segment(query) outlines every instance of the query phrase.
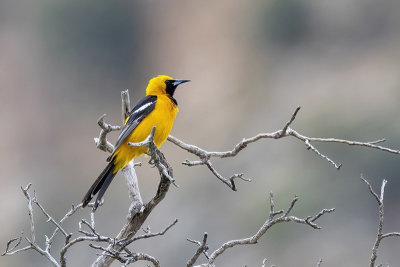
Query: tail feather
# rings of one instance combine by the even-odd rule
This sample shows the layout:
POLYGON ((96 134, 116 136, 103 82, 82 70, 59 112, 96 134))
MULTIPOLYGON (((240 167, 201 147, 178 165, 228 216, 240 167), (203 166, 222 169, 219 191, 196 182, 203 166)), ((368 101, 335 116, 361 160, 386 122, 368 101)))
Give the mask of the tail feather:
POLYGON ((82 201, 82 207, 86 207, 93 197, 98 193, 95 203, 93 207, 94 212, 97 208, 105 192, 116 174, 116 173, 112 172, 114 171, 114 161, 112 160, 106 167, 92 185, 84 197, 82 201))

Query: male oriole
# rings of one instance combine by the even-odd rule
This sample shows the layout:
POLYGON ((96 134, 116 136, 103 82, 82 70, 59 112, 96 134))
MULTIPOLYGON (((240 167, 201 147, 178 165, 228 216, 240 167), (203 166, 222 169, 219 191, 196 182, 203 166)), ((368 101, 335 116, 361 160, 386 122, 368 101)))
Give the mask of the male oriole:
POLYGON ((123 168, 133 159, 147 152, 147 147, 130 147, 127 142, 137 143, 146 139, 155 125, 156 129, 153 139, 158 148, 167 138, 171 130, 175 118, 178 111, 177 102, 173 96, 178 85, 190 81, 188 80, 177 80, 165 75, 159 75, 149 81, 146 91, 146 97, 140 100, 136 106, 132 109, 118 138, 113 153, 109 158, 110 162, 102 172, 87 192, 82 201, 83 207, 87 205, 94 196, 98 193, 96 201, 93 207, 94 212, 97 208, 100 201, 111 182, 118 171, 123 168))

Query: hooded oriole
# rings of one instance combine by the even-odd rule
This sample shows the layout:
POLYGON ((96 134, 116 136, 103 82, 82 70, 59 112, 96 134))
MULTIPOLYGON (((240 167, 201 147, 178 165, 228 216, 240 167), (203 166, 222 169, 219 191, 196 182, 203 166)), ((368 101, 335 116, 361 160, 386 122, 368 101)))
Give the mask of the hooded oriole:
POLYGON ((156 128, 154 138, 155 143, 159 148, 167 138, 171 130, 175 118, 178 111, 177 102, 173 96, 178 85, 190 81, 188 80, 177 80, 165 75, 159 75, 149 81, 146 91, 146 97, 140 100, 136 106, 132 109, 118 138, 113 153, 109 158, 110 162, 102 172, 87 192, 82 201, 84 207, 88 204, 93 197, 98 193, 96 201, 93 207, 94 212, 97 208, 100 201, 111 182, 118 171, 123 168, 133 159, 147 152, 147 147, 130 147, 127 142, 137 143, 146 139, 155 125, 156 128))

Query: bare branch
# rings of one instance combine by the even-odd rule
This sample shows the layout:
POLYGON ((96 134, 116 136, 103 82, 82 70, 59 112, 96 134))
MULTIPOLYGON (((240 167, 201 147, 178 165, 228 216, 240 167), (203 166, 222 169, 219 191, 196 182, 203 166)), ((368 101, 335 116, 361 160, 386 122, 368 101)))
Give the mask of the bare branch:
POLYGON ((130 107, 130 103, 129 90, 126 90, 121 92, 122 110, 122 121, 124 125, 126 123, 124 122, 128 119, 131 108, 130 107))
MULTIPOLYGON (((23 233, 20 234, 22 235, 16 238, 10 239, 7 243, 5 252, 2 255, 2 256, 7 255, 11 255, 16 253, 20 251, 15 251, 16 248, 21 244, 22 238, 23 233), (14 243, 15 243, 12 247, 10 246, 14 243), (16 241, 18 242, 15 242, 16 241)), ((25 248, 22 249, 28 249, 31 247, 29 246, 25 248)), ((21 248, 20 250, 22 250, 21 248)))
POLYGON ((320 152, 313 146, 311 144, 308 139, 304 141, 307 148, 308 149, 314 152, 319 156, 326 160, 333 165, 338 171, 341 168, 342 164, 337 164, 332 160, 320 152))
POLYGON ((106 114, 103 114, 98 120, 97 122, 99 126, 100 126, 102 130, 101 130, 98 138, 94 138, 95 143, 97 148, 106 152, 112 153, 114 148, 114 147, 111 143, 107 141, 107 134, 111 132, 112 131, 119 131, 121 128, 121 126, 113 126, 104 122, 104 117, 105 119, 106 114))
MULTIPOLYGON (((363 177, 363 174, 362 176, 361 174, 360 179, 366 183, 368 187, 370 192, 376 200, 378 203, 378 205, 381 205, 382 203, 381 199, 379 197, 374 191, 372 187, 368 181, 363 177)), ((383 187, 383 184, 382 185, 383 187)))
POLYGON ((286 124, 283 128, 279 135, 279 136, 283 136, 287 134, 287 130, 291 124, 292 124, 295 119, 297 114, 299 111, 301 107, 299 107, 301 106, 297 107, 291 118, 286 124))
MULTIPOLYGON (((36 193, 32 201, 39 207, 42 212, 48 219, 47 221, 50 222, 52 222, 56 227, 57 228, 62 232, 65 237, 68 237, 69 235, 61 226, 58 222, 56 222, 54 218, 52 218, 49 214, 44 208, 37 200, 36 193)), ((49 240, 50 242, 50 239, 49 240)))
POLYGON ((31 232, 31 240, 34 244, 36 238, 34 220, 33 216, 32 199, 29 194, 28 191, 32 184, 30 183, 26 186, 25 190, 21 185, 21 189, 23 193, 28 201, 28 215, 30 220, 31 232))
POLYGON ((375 149, 394 154, 400 154, 400 150, 391 149, 386 147, 375 145, 376 143, 380 143, 386 141, 385 139, 375 140, 377 141, 363 142, 346 140, 342 139, 332 138, 318 138, 306 137, 301 135, 293 130, 292 131, 291 133, 288 133, 301 140, 307 139, 311 142, 320 142, 335 143, 339 143, 346 144, 350 146, 360 146, 375 149))
POLYGON ((91 220, 90 218, 91 223, 91 225, 90 223, 91 228, 95 229, 95 218, 94 217, 95 213, 92 209, 90 216, 91 214, 91 220))
MULTIPOLYGON (((65 214, 63 218, 60 220, 59 225, 61 226, 64 221, 71 216, 79 209, 82 207, 82 203, 81 203, 76 206, 72 205, 71 210, 65 214)), ((52 241, 60 229, 58 228, 56 228, 53 232, 49 239, 49 244, 51 247, 52 241)))
MULTIPOLYGON (((59 225, 62 225, 65 220, 69 218, 73 215, 74 215, 76 211, 80 210, 82 206, 82 203, 77 204, 79 205, 72 205, 71 209, 69 210, 59 222, 59 225)), ((55 229, 53 232, 53 233, 49 239, 49 243, 51 246, 52 242, 52 241, 60 229, 59 228, 55 228, 55 229)), ((93 207, 94 203, 92 202, 93 203, 88 203, 88 207, 93 207)), ((68 242, 70 237, 71 237, 71 235, 70 233, 68 238, 66 238, 66 243, 68 242)), ((102 203, 99 204, 102 205, 102 203)))
POLYGON ((136 237, 132 237, 131 239, 124 238, 126 239, 113 239, 99 235, 91 225, 83 220, 82 223, 89 227, 91 233, 87 232, 79 231, 84 233, 87 237, 80 237, 75 240, 71 241, 71 243, 75 242, 79 242, 87 240, 90 240, 98 242, 105 242, 109 243, 109 247, 105 248, 96 245, 90 244, 91 247, 97 249, 104 251, 100 256, 106 258, 101 262, 97 261, 93 264, 104 265, 111 264, 112 260, 116 259, 125 264, 124 266, 139 260, 146 260, 152 262, 155 266, 159 266, 158 260, 151 256, 143 253, 133 253, 129 251, 126 247, 135 241, 142 239, 150 238, 163 235, 172 227, 176 224, 178 220, 176 218, 171 224, 166 227, 163 231, 155 233, 151 233, 149 230, 146 234, 136 237))
POLYGON ((203 241, 202 242, 196 241, 189 239, 187 239, 188 241, 196 244, 199 246, 194 255, 187 263, 186 266, 188 267, 192 267, 199 257, 203 252, 208 260, 209 258, 207 251, 209 249, 207 245, 207 239, 208 235, 207 232, 205 232, 203 237, 203 241))
POLYGON ((60 254, 60 261, 62 267, 66 266, 66 259, 65 255, 69 248, 78 243, 85 241, 100 242, 104 242, 109 244, 109 248, 103 248, 96 245, 90 244, 90 246, 96 249, 99 249, 105 252, 104 255, 113 259, 117 259, 126 265, 135 262, 139 260, 146 260, 154 263, 155 266, 159 266, 157 260, 153 257, 143 253, 127 253, 124 257, 120 256, 123 254, 123 249, 125 252, 130 251, 125 247, 133 242, 140 239, 149 238, 165 234, 171 227, 177 223, 177 220, 175 220, 162 231, 157 233, 149 233, 145 235, 127 240, 126 239, 120 240, 116 238, 112 238, 102 235, 97 232, 93 226, 93 222, 88 222, 85 220, 81 220, 80 224, 80 228, 79 232, 85 235, 84 236, 80 236, 74 239, 69 242, 61 249, 60 254), (82 230, 81 225, 84 225, 89 228, 90 232, 82 230), (117 250, 113 249, 118 245, 119 249, 117 250))
POLYGON ((389 237, 400 237, 400 232, 389 232, 391 233, 383 234, 382 235, 382 239, 389 237))
POLYGON ((128 186, 129 196, 131 200, 131 204, 129 210, 128 217, 136 213, 140 212, 144 209, 143 202, 140 192, 139 187, 138 180, 134 166, 138 166, 138 163, 133 164, 133 161, 130 161, 127 166, 121 170, 121 172, 124 176, 127 184, 128 186))
POLYGON ((380 199, 380 204, 381 202, 383 206, 384 193, 385 187, 385 186, 387 182, 387 180, 383 179, 381 187, 381 191, 379 201, 380 199))
MULTIPOLYGON (((91 237, 82 237, 69 241, 73 234, 68 234, 61 225, 68 218, 74 214, 81 208, 82 204, 76 206, 72 205, 72 208, 66 213, 62 219, 58 222, 49 214, 38 200, 35 191, 32 198, 28 191, 32 185, 30 184, 25 188, 21 188, 24 195, 28 201, 28 213, 31 225, 31 229, 30 238, 24 237, 23 232, 20 237, 12 239, 7 243, 6 251, 1 255, 11 255, 28 250, 34 250, 49 260, 53 265, 62 267, 66 266, 65 254, 70 246, 81 241, 97 239, 104 242, 110 242, 112 239, 105 237, 92 234, 91 237), (51 222, 54 224, 55 228, 49 239, 45 234, 45 248, 41 248, 36 242, 35 224, 33 214, 33 208, 32 203, 36 204, 36 205, 47 218, 47 222, 51 222), (65 245, 60 252, 60 264, 50 253, 53 240, 56 234, 61 231, 65 239, 65 245), (23 237, 28 244, 26 247, 18 248, 22 242, 23 237)), ((89 203, 88 206, 92 207, 95 203, 89 203)))
POLYGON ((89 244, 89 246, 95 249, 103 251, 103 253, 110 257, 119 261, 125 265, 122 266, 127 266, 132 263, 142 260, 151 262, 155 267, 159 267, 159 261, 155 258, 154 257, 144 253, 133 253, 129 251, 124 253, 115 251, 111 251, 106 248, 104 248, 100 246, 92 244, 89 244))
MULTIPOLYGON (((168 140, 179 147, 188 152, 197 156, 200 160, 192 161, 186 160, 181 163, 189 167, 193 166, 206 165, 209 169, 216 177, 233 190, 235 191, 236 187, 232 179, 225 178, 213 167, 210 159, 213 157, 223 158, 236 156, 236 155, 250 144, 262 139, 278 139, 290 136, 295 138, 305 143, 307 149, 312 151, 317 155, 332 164, 338 171, 342 165, 337 163, 330 158, 319 151, 315 146, 310 143, 317 142, 340 143, 352 146, 360 146, 379 150, 395 154, 400 154, 400 150, 396 150, 377 145, 377 144, 385 141, 385 139, 367 142, 350 141, 348 140, 332 138, 321 138, 307 137, 290 128, 290 126, 294 121, 300 109, 298 106, 288 122, 284 125, 282 129, 269 133, 261 133, 249 138, 245 138, 234 146, 234 147, 231 151, 215 152, 207 151, 196 146, 188 144, 169 134, 168 140)), ((243 180, 247 181, 249 180, 245 179, 243 180)))
POLYGON ((16 247, 12 249, 8 250, 8 247, 6 250, 2 255, 2 256, 11 255, 18 254, 16 253, 22 252, 33 248, 31 247, 33 246, 29 245, 27 246, 19 249, 15 249, 16 247))
MULTIPOLYGON (((50 253, 49 250, 50 246, 49 243, 49 239, 46 235, 46 248, 42 249, 36 242, 35 221, 34 223, 33 208, 32 203, 35 203, 36 197, 35 195, 33 199, 28 192, 32 184, 30 182, 25 188, 21 187, 21 189, 28 202, 28 214, 30 222, 30 239, 26 237, 24 239, 27 241, 29 245, 19 249, 16 248, 22 243, 22 238, 24 234, 22 232, 20 237, 9 240, 7 243, 6 251, 1 255, 11 255, 28 250, 32 249, 36 251, 50 261, 54 266, 59 267, 60 265, 50 253), (16 240, 17 241, 15 245, 11 248, 10 247, 13 242, 14 244, 16 240)), ((57 224, 53 218, 49 217, 48 221, 52 221, 56 226, 57 224)), ((42 208, 40 204, 38 206, 42 208)), ((45 211, 44 213, 48 215, 45 211)))
POLYGON ((60 253, 60 257, 61 267, 66 267, 66 256, 65 258, 66 253, 70 247, 80 242, 87 241, 92 241, 103 242, 112 243, 114 240, 108 237, 101 236, 96 233, 96 234, 88 236, 80 236, 74 239, 69 242, 61 249, 60 253))
POLYGON ((268 218, 258 231, 252 236, 247 238, 228 241, 223 244, 211 254, 208 261, 207 266, 213 266, 215 259, 229 248, 240 245, 254 244, 267 232, 269 228, 278 223, 289 222, 294 222, 308 225, 316 230, 321 228, 314 222, 318 219, 324 214, 333 212, 336 209, 324 209, 319 212, 313 216, 309 216, 305 218, 299 218, 295 216, 289 216, 298 198, 296 197, 292 200, 290 205, 286 212, 283 211, 275 212, 275 206, 272 193, 270 193, 270 210, 268 218), (283 214, 277 218, 276 216, 280 214, 283 214))
MULTIPOLYGON (((234 191, 237 191, 236 186, 233 179, 238 177, 238 175, 234 175, 230 177, 232 178, 226 179, 221 175, 217 172, 215 168, 214 169, 210 160, 207 160, 206 165, 215 176, 221 181, 229 187, 234 191)), ((241 177, 243 175, 239 176, 243 179, 245 178, 241 177)))
POLYGON ((386 233, 388 234, 383 234, 384 214, 384 202, 383 204, 384 196, 384 192, 387 181, 384 178, 382 181, 380 196, 380 198, 377 193, 375 193, 370 184, 361 174, 360 179, 365 183, 366 183, 371 194, 376 200, 378 204, 379 218, 378 225, 378 229, 375 242, 372 251, 370 262, 370 267, 375 267, 375 265, 379 248, 381 242, 384 238, 391 237, 400 237, 400 233, 396 232, 386 233))
MULTIPOLYGON (((285 217, 288 216, 291 211, 298 200, 298 198, 299 197, 295 196, 292 201, 289 207, 286 212, 285 212, 283 216, 285 217)), ((272 193, 272 191, 270 195, 272 200, 273 197, 272 193)))
MULTIPOLYGON (((275 211, 275 205, 273 197, 273 193, 271 192, 270 191, 269 198, 270 206, 269 219, 271 220, 276 216, 281 214, 284 213, 284 210, 281 210, 275 211)), ((297 201, 297 195, 294 200, 292 202, 291 206, 294 205, 294 202, 297 201)), ((289 212, 286 212, 286 216, 288 213, 289 212)))
MULTIPOLYGON (((109 244, 114 245, 118 242, 115 238, 111 238, 100 234, 95 230, 94 225, 94 218, 95 217, 91 216, 91 221, 90 223, 83 219, 80 221, 79 226, 79 232, 83 234, 84 234, 84 236, 80 236, 66 243, 64 247, 63 246, 60 252, 60 258, 61 266, 64 267, 66 266, 66 258, 65 256, 69 248, 78 243, 85 241, 100 242, 104 242, 109 244), (84 225, 89 228, 90 232, 85 231, 82 229, 82 225, 84 225)), ((92 214, 94 214, 93 211, 92 214)))
POLYGON ((145 234, 140 236, 134 237, 125 241, 120 241, 121 247, 119 250, 121 251, 123 249, 127 246, 131 244, 131 243, 141 239, 145 239, 163 235, 178 222, 178 219, 175 219, 172 223, 167 226, 164 230, 156 233, 152 233, 149 231, 145 234))

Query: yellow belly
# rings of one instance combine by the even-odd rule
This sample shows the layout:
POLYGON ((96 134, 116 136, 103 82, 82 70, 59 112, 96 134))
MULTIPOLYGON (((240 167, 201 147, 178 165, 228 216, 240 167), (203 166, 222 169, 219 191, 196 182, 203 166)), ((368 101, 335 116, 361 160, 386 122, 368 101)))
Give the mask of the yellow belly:
POLYGON ((162 95, 158 95, 156 105, 153 111, 145 118, 139 124, 120 146, 115 152, 113 156, 115 165, 114 172, 115 173, 120 169, 124 167, 133 159, 147 152, 148 148, 146 147, 132 147, 127 144, 129 142, 135 143, 140 142, 146 139, 155 125, 156 127, 154 138, 155 143, 159 148, 167 138, 172 128, 174 120, 178 111, 177 106, 170 100, 168 96, 162 95))

